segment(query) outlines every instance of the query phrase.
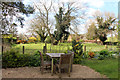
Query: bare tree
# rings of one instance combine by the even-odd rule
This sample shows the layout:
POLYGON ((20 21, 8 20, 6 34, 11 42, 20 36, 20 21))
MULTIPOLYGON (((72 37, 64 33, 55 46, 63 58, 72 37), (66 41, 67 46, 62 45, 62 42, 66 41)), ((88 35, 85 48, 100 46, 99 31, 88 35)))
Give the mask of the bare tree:
POLYGON ((31 20, 31 25, 29 29, 28 27, 28 31, 32 33, 32 35, 36 37, 37 38, 36 34, 40 36, 38 37, 40 37, 42 42, 44 42, 44 41, 48 35, 47 29, 42 25, 44 25, 41 20, 41 19, 38 18, 36 19, 31 20))
MULTIPOLYGON (((37 14, 38 17, 37 20, 38 18, 41 23, 40 26, 47 30, 48 33, 52 40, 53 38, 53 37, 51 33, 51 28, 53 24, 50 22, 50 11, 52 7, 52 0, 51 1, 51 2, 49 6, 47 4, 46 6, 46 1, 42 2, 41 0, 39 3, 36 3, 34 2, 35 9, 36 8, 39 12, 38 16, 37 14)), ((37 27, 37 26, 36 25, 36 27, 37 27)))

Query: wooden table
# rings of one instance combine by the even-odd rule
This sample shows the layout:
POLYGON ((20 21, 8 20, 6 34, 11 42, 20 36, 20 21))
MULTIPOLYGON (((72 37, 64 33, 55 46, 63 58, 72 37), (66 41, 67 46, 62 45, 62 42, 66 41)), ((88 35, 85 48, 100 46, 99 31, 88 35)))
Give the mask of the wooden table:
POLYGON ((53 64, 54 66, 53 62, 54 58, 60 58, 61 54, 65 54, 63 53, 46 53, 46 55, 50 56, 52 59, 52 63, 51 72, 52 74, 51 75, 53 76, 53 64))

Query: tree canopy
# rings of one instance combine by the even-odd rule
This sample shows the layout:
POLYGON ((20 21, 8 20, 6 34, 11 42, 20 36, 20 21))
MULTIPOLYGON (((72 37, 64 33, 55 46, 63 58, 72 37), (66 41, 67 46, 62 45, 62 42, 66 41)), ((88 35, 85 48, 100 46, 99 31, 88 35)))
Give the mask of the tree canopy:
POLYGON ((63 40, 67 40, 68 37, 70 33, 67 31, 69 29, 70 25, 70 20, 71 22, 70 17, 71 17, 70 14, 69 10, 65 13, 64 14, 63 9, 61 6, 59 9, 59 13, 55 15, 56 23, 56 31, 54 31, 55 39, 58 41, 62 39, 63 37, 63 40))
POLYGON ((15 26, 17 26, 19 21, 20 24, 22 28, 24 26, 23 21, 24 21, 24 17, 22 16, 21 15, 21 14, 25 14, 27 17, 30 13, 31 15, 34 11, 34 8, 29 5, 22 4, 24 3, 22 2, 0 2, 0 5, 2 9, 1 20, 2 18, 1 22, 2 20, 2 27, 1 28, 3 29, 4 33, 14 33, 16 30, 15 26))

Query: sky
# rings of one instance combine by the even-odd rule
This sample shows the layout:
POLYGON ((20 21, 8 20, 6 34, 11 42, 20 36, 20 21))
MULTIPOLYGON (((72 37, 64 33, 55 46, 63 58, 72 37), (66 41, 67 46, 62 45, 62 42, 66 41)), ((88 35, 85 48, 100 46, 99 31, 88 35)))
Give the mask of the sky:
MULTIPOLYGON (((96 10, 98 10, 102 12, 111 12, 115 14, 115 17, 118 17, 118 4, 119 0, 81 0, 81 1, 88 3, 89 7, 87 11, 87 15, 88 17, 86 21, 86 24, 88 22, 89 24, 90 19, 89 21, 90 18, 90 16, 91 18, 93 14, 94 15, 96 10)), ((33 17, 34 15, 35 14, 31 15, 30 17, 25 17, 24 28, 22 28, 18 27, 18 31, 19 35, 21 33, 27 33, 27 29, 28 29, 30 25, 29 24, 29 20, 35 17, 33 17)), ((79 30, 80 34, 83 34, 87 32, 86 28, 87 29, 85 26, 85 24, 81 24, 83 25, 80 25, 79 30)), ((34 0, 26 0, 22 1, 24 2, 24 4, 28 5, 26 4, 31 4, 32 6, 33 2, 32 1, 34 0)), ((74 0, 60 0, 64 2, 66 1, 67 2, 68 1, 69 2, 74 0)))

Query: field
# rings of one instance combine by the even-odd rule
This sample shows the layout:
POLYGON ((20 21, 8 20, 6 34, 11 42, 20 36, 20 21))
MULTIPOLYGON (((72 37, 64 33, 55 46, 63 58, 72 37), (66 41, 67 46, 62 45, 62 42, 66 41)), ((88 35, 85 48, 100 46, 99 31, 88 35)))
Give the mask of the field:
MULTIPOLYGON (((41 50, 42 53, 43 51, 43 46, 45 46, 45 43, 40 43, 34 44, 36 43, 32 43, 28 44, 16 44, 12 47, 14 48, 18 48, 20 51, 21 53, 22 51, 23 45, 25 48, 25 53, 34 53, 36 51, 41 50)), ((51 45, 49 42, 47 45, 47 52, 56 52, 56 53, 60 52, 64 52, 69 49, 72 49, 72 43, 60 43, 57 45, 51 45)), ((86 47, 86 51, 99 51, 105 49, 105 46, 103 45, 99 45, 95 43, 85 43, 87 44, 83 44, 83 47, 85 45, 86 47)), ((110 46, 109 44, 108 49, 109 50, 116 50, 117 48, 117 46, 112 46, 114 45, 110 46)))

